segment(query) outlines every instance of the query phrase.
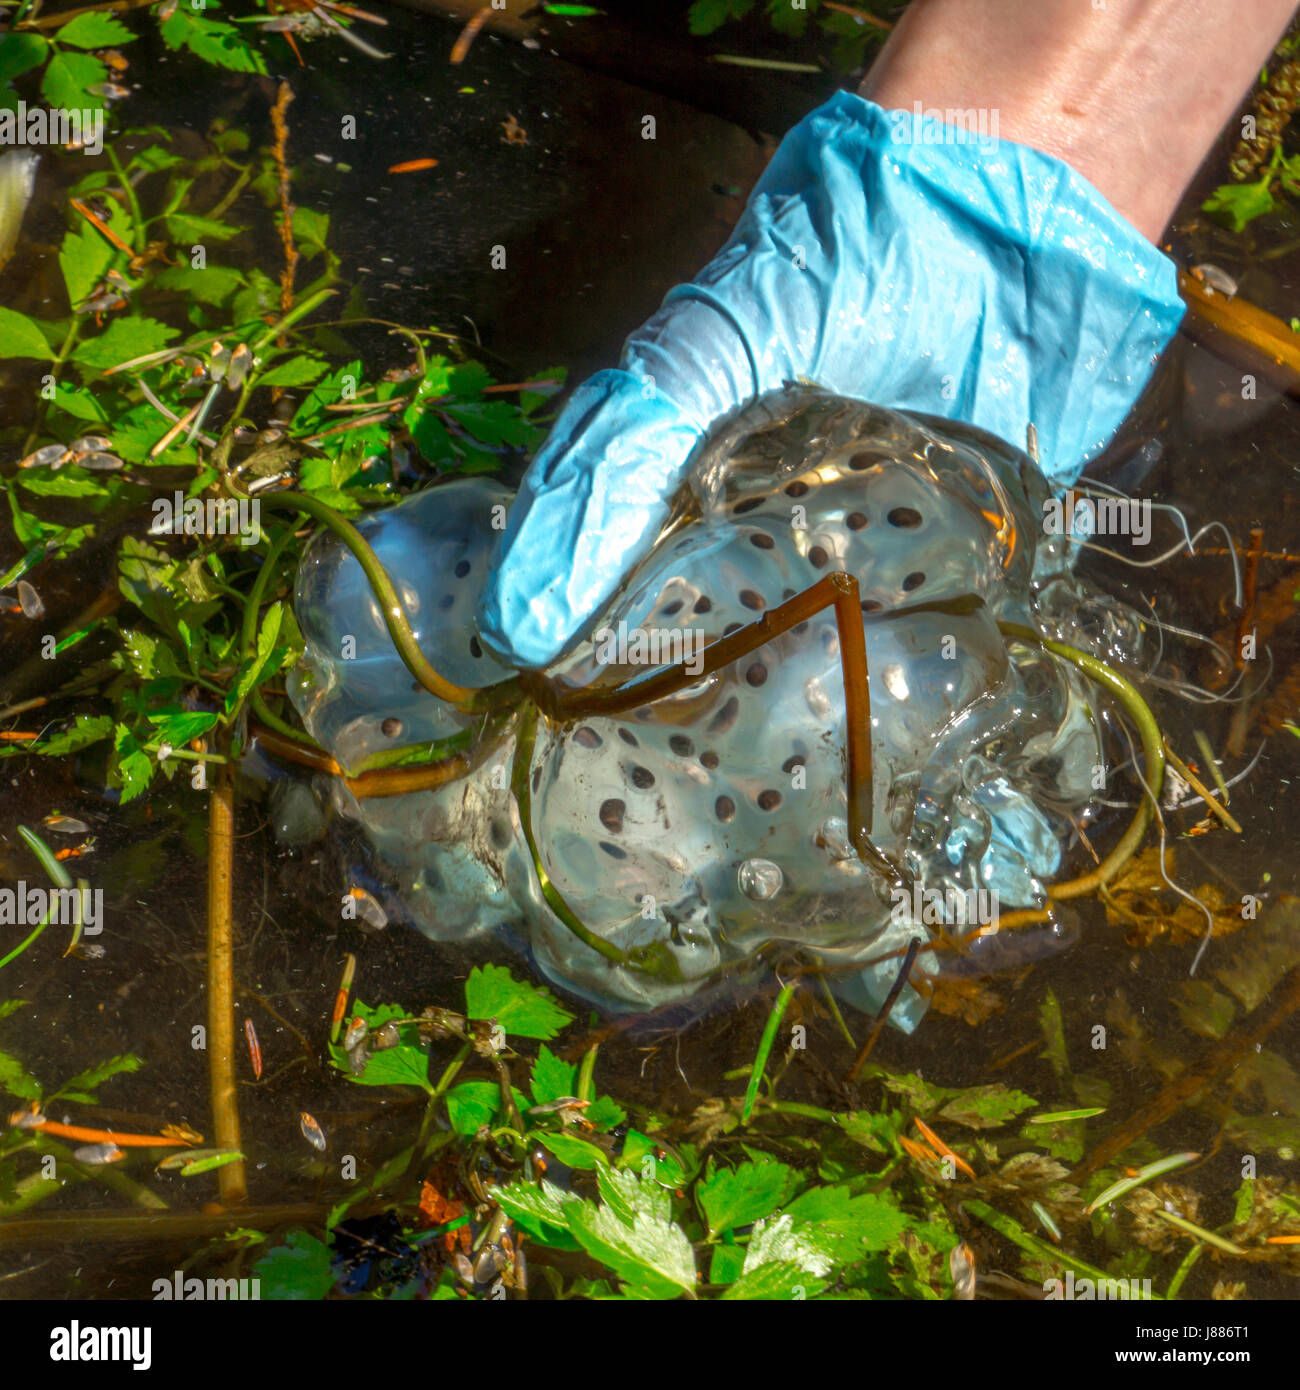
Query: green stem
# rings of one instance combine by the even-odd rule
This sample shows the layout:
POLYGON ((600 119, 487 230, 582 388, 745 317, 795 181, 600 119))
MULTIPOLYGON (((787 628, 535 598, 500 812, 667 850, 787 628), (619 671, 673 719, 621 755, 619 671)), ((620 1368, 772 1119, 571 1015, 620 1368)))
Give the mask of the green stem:
MULTIPOLYGON (((62 369, 71 354, 80 332, 81 320, 74 311, 64 341, 51 365, 51 375, 55 384, 59 382, 62 369)), ((43 427, 47 411, 48 400, 42 392, 31 427, 22 447, 22 456, 26 455, 32 451, 43 427)))
POLYGON ((1086 895, 1110 883, 1137 852, 1156 811, 1162 789, 1166 762, 1161 732, 1153 714, 1140 693, 1129 681, 1100 659, 1057 641, 1043 637, 1029 627, 1003 622, 998 625, 1004 635, 1038 646, 1072 663, 1113 696, 1137 728, 1146 763, 1146 784, 1150 794, 1142 797, 1137 812, 1120 842, 1093 872, 1053 887, 1050 896, 1058 900, 1086 895))
POLYGON ((512 771, 512 789, 518 808, 522 828, 543 896, 554 913, 579 940, 615 964, 626 965, 629 959, 618 947, 591 932, 572 910, 550 880, 542 863, 531 826, 531 797, 530 768, 535 738, 538 713, 535 707, 529 706, 521 712, 512 771))
POLYGON ((768 1017, 751 1072, 741 1111, 741 1123, 748 1123, 755 1104, 765 1068, 768 1060, 782 1019, 798 983, 793 981, 782 988, 768 1017))
POLYGON ((142 254, 145 249, 146 226, 135 190, 112 145, 106 143, 105 151, 124 193, 127 198, 132 220, 132 243, 136 256, 142 254))
POLYGON ((402 660, 415 678, 431 693, 464 712, 477 712, 518 701, 520 689, 515 678, 477 689, 458 686, 448 681, 436 672, 420 649, 396 586, 364 537, 352 523, 326 504, 310 494, 292 491, 281 491, 260 495, 261 506, 301 511, 327 527, 348 549, 360 565, 382 611, 387 629, 402 660))

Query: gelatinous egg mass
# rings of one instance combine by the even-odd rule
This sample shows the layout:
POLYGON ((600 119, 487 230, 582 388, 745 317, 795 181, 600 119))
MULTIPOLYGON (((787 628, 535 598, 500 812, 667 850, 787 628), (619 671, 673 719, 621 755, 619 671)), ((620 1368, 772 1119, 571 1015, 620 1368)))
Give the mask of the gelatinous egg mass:
MULTIPOLYGON (((1112 645, 1136 631, 1118 607, 1085 590, 1042 525, 1046 486, 1028 458, 980 431, 804 390, 761 399, 700 445, 663 533, 585 634, 544 676, 560 691, 619 686, 676 663, 692 677, 676 692, 628 710, 563 720, 539 716, 527 779, 531 831, 545 875, 586 930, 616 949, 607 956, 581 940, 543 897, 511 784, 519 714, 492 730, 427 694, 399 660, 359 565, 328 533, 311 544, 298 575, 296 605, 308 649, 291 691, 308 730, 348 769, 394 747, 476 738, 468 775, 434 790, 360 800, 335 779, 335 809, 361 822, 411 919, 430 936, 449 941, 507 924, 526 931, 539 965, 555 981, 609 1008, 642 1008, 688 996, 715 972, 777 939, 799 944, 841 967, 839 991, 866 1009, 880 1004, 898 963, 874 960, 936 931, 919 895, 932 897, 945 924, 962 895, 996 893, 1002 907, 1040 905, 1061 861, 1061 839, 1089 802, 1103 754, 1092 694, 1071 665, 1002 637, 998 620, 1017 621, 1086 646, 1071 621, 1085 603, 1112 645), (707 650, 839 570, 856 578, 870 679, 872 842, 916 885, 900 891, 853 849, 846 792, 846 720, 840 634, 830 607, 807 616, 725 667, 705 671, 707 650)), ((421 647, 440 674, 463 686, 487 686, 510 675, 477 638, 473 621, 511 495, 497 481, 453 478, 358 524, 396 583, 421 647)), ((924 1005, 909 988, 899 1000, 895 1021, 912 1027, 924 1005)))

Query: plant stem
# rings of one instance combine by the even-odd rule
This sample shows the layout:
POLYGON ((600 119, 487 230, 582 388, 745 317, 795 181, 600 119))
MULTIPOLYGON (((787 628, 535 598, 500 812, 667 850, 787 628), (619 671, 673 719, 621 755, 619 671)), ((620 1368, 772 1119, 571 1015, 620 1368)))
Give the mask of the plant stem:
MULTIPOLYGON (((207 968, 209 1076, 215 1145, 222 1148, 241 1149, 235 1075, 232 899, 235 804, 233 764, 221 765, 209 798, 208 935, 207 968)), ((246 1176, 242 1159, 216 1170, 222 1203, 231 1205, 243 1202, 246 1196, 246 1176)))
POLYGON ((135 253, 138 257, 145 250, 146 240, 146 227, 141 208, 134 187, 122 166, 112 145, 106 143, 105 151, 124 193, 127 197, 132 219, 132 240, 135 253))
POLYGON ((792 981, 782 988, 768 1017, 751 1072, 741 1111, 741 1123, 748 1123, 755 1104, 765 1068, 774 1043, 780 1023, 797 986, 797 981, 792 981))

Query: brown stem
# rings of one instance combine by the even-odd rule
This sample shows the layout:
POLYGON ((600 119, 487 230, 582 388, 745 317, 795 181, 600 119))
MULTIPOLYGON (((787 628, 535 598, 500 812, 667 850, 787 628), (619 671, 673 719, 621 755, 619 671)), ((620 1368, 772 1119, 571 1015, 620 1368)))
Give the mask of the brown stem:
MULTIPOLYGON (((236 1096, 232 917, 235 804, 233 764, 218 764, 209 802, 208 933, 207 969, 209 1077, 215 1146, 236 1150, 240 1149, 240 1129, 236 1096)), ((246 1196, 246 1178, 243 1161, 234 1161, 216 1170, 221 1200, 228 1205, 243 1203, 246 1196)))
POLYGON ((1300 1006, 1300 966, 1294 966, 1283 976, 1267 1011, 1261 1006, 1229 1032, 1200 1064, 1191 1068, 1168 1085, 1147 1105, 1139 1110, 1095 1147, 1069 1175, 1068 1182, 1078 1185, 1179 1109, 1202 1089, 1235 1067, 1258 1048, 1267 1037, 1300 1006))
POLYGON ((323 1226, 329 1207, 303 1204, 283 1206, 246 1207, 230 1212, 183 1212, 173 1211, 127 1215, 101 1211, 65 1212, 0 1223, 0 1247, 34 1248, 41 1245, 60 1245, 81 1242, 137 1241, 151 1238, 181 1240, 214 1236, 227 1229, 241 1226, 256 1229, 269 1230, 288 1225, 323 1226))
POLYGON ((526 689, 547 716, 560 721, 591 715, 611 716, 678 693, 778 637, 828 607, 833 607, 838 634, 845 696, 848 755, 848 803, 850 840, 862 861, 897 883, 900 872, 871 841, 873 790, 869 682, 858 585, 854 575, 835 571, 743 628, 710 644, 704 651, 701 669, 690 671, 686 660, 615 688, 562 690, 543 678, 530 675, 522 678, 526 689))

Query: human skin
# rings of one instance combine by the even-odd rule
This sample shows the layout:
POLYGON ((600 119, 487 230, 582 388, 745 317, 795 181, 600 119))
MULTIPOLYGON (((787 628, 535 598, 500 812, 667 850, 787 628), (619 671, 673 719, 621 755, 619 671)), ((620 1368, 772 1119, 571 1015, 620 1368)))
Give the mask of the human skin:
POLYGON ((1157 242, 1199 166, 1269 55, 1294 12, 1293 0, 914 0, 859 89, 861 95, 888 109, 979 108, 998 111, 998 134, 1062 159, 1086 178, 1147 238, 1157 242))

